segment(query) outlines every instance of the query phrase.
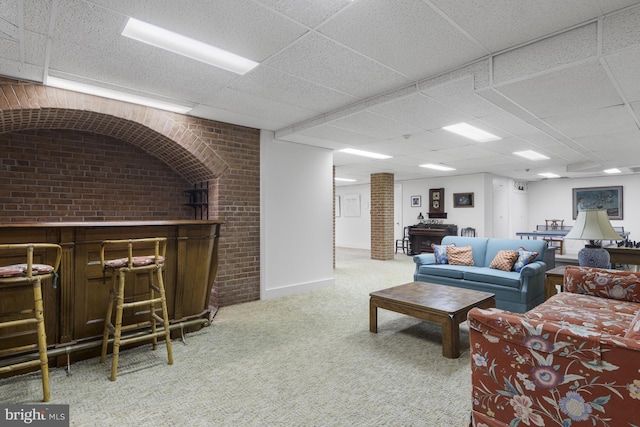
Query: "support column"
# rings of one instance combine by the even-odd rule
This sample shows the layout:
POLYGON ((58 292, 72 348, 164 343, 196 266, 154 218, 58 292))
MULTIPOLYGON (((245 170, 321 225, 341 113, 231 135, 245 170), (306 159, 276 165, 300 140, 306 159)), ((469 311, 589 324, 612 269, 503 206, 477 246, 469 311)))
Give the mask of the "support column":
POLYGON ((394 175, 389 173, 371 174, 371 207, 370 211, 371 219, 371 259, 380 260, 387 260, 394 259, 394 175))

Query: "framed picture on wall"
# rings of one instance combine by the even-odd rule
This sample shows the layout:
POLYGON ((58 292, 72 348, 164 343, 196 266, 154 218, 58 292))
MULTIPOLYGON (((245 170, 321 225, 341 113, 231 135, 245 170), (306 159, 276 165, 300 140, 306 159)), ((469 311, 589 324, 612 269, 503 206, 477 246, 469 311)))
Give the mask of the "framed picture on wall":
POLYGON ((454 208, 466 208, 470 207, 470 208, 474 207, 474 193, 473 192, 469 193, 453 193, 453 200, 454 208))
POLYGON ((360 217, 361 213, 360 198, 360 194, 353 194, 349 195, 344 195, 342 200, 343 204, 342 208, 344 217, 360 217))
POLYGON ((413 195, 415 196, 411 196, 411 207, 421 207, 421 196, 419 195, 413 195))
POLYGON ((603 209, 607 211, 610 220, 623 220, 623 186, 612 186, 610 187, 572 188, 573 210, 573 219, 577 218, 578 211, 586 209, 603 209))

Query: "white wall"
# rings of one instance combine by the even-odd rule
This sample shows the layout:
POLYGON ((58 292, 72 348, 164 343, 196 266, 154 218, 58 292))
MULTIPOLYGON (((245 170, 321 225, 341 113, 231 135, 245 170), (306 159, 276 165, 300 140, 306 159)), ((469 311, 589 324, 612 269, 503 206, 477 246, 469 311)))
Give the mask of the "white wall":
POLYGON ((262 299, 284 296, 333 285, 333 155, 331 151, 314 147, 275 140, 272 132, 261 131, 261 295, 262 299))
MULTIPOLYGON (((537 224, 545 224, 544 219, 564 219, 564 225, 574 225, 575 221, 572 217, 572 188, 615 186, 623 186, 623 220, 611 220, 613 226, 621 226, 631 233, 628 239, 640 241, 640 185, 640 175, 616 175, 608 177, 589 178, 579 179, 552 179, 528 183, 529 202, 528 229, 534 229, 537 224)), ((564 240, 565 253, 575 254, 585 245, 584 241, 564 240)))
POLYGON ((370 250, 371 243, 370 192, 370 185, 354 185, 343 187, 336 187, 336 196, 340 196, 341 206, 340 216, 336 218, 336 247, 342 247, 364 249, 370 250), (345 195, 349 198, 356 196, 360 196, 360 216, 356 217, 345 215, 345 195))

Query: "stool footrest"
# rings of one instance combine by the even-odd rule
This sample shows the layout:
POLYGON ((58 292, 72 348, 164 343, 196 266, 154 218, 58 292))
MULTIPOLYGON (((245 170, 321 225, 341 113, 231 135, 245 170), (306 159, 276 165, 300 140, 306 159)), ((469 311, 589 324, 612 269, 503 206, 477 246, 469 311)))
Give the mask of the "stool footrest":
POLYGON ((127 303, 123 303, 122 306, 124 308, 136 307, 145 305, 149 305, 153 303, 158 303, 162 301, 162 299, 160 298, 156 298, 154 299, 144 300, 131 302, 127 303))
POLYGON ((39 349, 37 344, 28 344, 30 345, 26 345, 18 347, 13 347, 9 349, 1 350, 0 351, 0 356, 2 356, 8 354, 12 354, 31 351, 35 349, 39 349))
POLYGON ((164 337, 166 335, 163 328, 155 333, 150 333, 138 336, 129 337, 125 337, 120 339, 120 344, 121 346, 129 343, 133 343, 142 341, 149 340, 160 337, 164 337))
POLYGON ((38 322, 39 321, 35 318, 27 318, 29 319, 25 319, 10 321, 0 323, 0 328, 18 326, 23 325, 34 324, 38 322))
POLYGON ((32 360, 19 363, 16 363, 8 366, 0 367, 0 373, 2 373, 11 372, 30 367, 39 366, 41 365, 41 361, 39 359, 36 359, 32 360))

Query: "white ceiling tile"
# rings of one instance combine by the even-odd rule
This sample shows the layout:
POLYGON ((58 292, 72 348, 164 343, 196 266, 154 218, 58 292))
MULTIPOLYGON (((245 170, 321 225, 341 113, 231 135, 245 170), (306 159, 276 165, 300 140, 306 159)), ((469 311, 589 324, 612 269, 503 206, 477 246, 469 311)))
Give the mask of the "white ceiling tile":
POLYGON ((463 35, 445 19, 421 0, 368 0, 355 2, 352 6, 319 28, 321 32, 331 38, 389 67, 415 79, 420 79, 446 71, 486 55, 488 52, 463 35))
MULTIPOLYGON (((94 4, 99 4, 106 9, 117 12, 124 17, 132 17, 153 24, 229 51, 256 61, 262 62, 278 51, 285 45, 292 42, 306 32, 307 28, 267 8, 249 0, 190 1, 188 5, 181 1, 167 0, 154 0, 152 8, 146 1, 116 0, 92 0, 94 4)), ((81 0, 62 0, 76 3, 81 0)), ((119 32, 121 28, 114 29, 119 32)))
POLYGON ((411 134, 424 131, 417 127, 395 121, 373 113, 366 112, 362 112, 340 119, 330 122, 333 126, 341 128, 366 135, 383 139, 392 137, 398 135, 411 134))
POLYGON ((482 118, 482 121, 508 134, 516 136, 525 135, 533 133, 539 133, 538 129, 529 123, 517 117, 507 113, 503 112, 502 113, 491 115, 482 118))
POLYGON ((327 0, 310 2, 309 0, 255 0, 256 3, 260 3, 270 8, 310 27, 314 27, 338 12, 344 7, 352 4, 352 0, 327 0))
POLYGON ((553 117, 546 119, 546 122, 566 135, 570 137, 579 137, 587 135, 605 135, 609 133, 613 133, 629 131, 637 129, 637 125, 625 106, 612 107, 553 117))
POLYGON ((449 82, 445 84, 422 90, 422 93, 446 105, 454 110, 468 114, 473 117, 479 118, 503 112, 504 111, 479 96, 474 92, 474 77, 469 77, 449 82))
POLYGON ((380 138, 373 137, 356 132, 333 126, 329 124, 319 126, 309 128, 299 132, 300 134, 321 139, 331 140, 351 145, 359 145, 371 142, 380 138))
POLYGON ((385 67, 317 34, 310 34, 288 48, 270 60, 265 64, 298 77, 355 96, 365 98, 395 89, 410 83, 410 80, 385 67), (345 64, 350 64, 346 68, 345 64))
POLYGON ((615 80, 619 85, 625 98, 629 102, 633 102, 640 101, 640 84, 638 84, 638 77, 640 74, 640 46, 615 53, 607 56, 605 60, 613 74, 615 80))
MULTIPOLYGON (((252 95, 228 89, 224 89, 217 92, 212 96, 203 102, 204 105, 234 111, 242 111, 243 114, 260 118, 266 119, 273 122, 283 122, 291 120, 291 117, 296 117, 296 121, 301 121, 315 114, 313 111, 290 105, 278 103, 279 102, 257 97, 252 95)), ((268 128, 268 130, 274 131, 278 128, 268 128)))
POLYGON ((457 122, 468 120, 472 117, 426 97, 418 93, 416 94, 369 108, 368 111, 427 130, 436 129, 457 122))
POLYGON ((598 14, 599 10, 593 2, 580 0, 566 0, 560 1, 552 0, 524 1, 502 0, 485 0, 480 2, 476 0, 431 0, 432 3, 456 23, 461 26, 473 37, 494 53, 499 51, 551 33, 560 29, 564 29, 581 23, 598 14))
POLYGON ((610 13, 623 8, 636 4, 640 3, 640 0, 597 0, 598 4, 601 9, 605 14, 610 13))
POLYGON ((622 101, 610 81, 605 71, 599 63, 591 62, 585 64, 542 75, 525 80, 501 86, 497 90, 528 111, 542 118, 557 116, 575 112, 607 107, 621 104, 622 101))
POLYGON ((288 104, 294 105, 304 108, 314 110, 319 113, 336 109, 356 101, 358 98, 303 80, 269 67, 261 67, 237 80, 228 86, 232 89, 288 104))

